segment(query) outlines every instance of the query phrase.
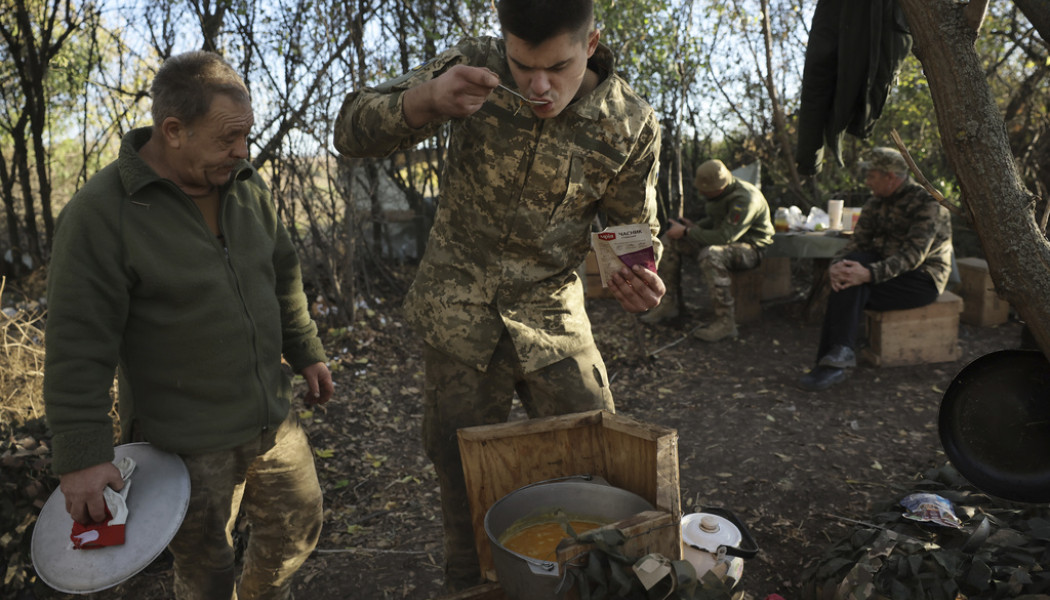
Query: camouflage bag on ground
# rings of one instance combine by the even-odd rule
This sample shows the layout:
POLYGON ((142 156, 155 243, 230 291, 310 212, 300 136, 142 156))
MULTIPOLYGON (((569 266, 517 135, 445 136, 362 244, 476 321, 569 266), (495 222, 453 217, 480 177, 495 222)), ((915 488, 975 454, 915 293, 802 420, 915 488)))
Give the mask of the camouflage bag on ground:
POLYGON ((815 563, 807 565, 802 574, 801 599, 806 600, 869 600, 1050 599, 1050 510, 1049 506, 1014 503, 991 497, 976 490, 949 466, 927 472, 924 479, 914 484, 914 491, 933 493, 950 500, 962 522, 962 528, 957 529, 914 520, 906 516, 897 499, 885 502, 866 522, 856 521, 849 535, 827 550, 815 563))

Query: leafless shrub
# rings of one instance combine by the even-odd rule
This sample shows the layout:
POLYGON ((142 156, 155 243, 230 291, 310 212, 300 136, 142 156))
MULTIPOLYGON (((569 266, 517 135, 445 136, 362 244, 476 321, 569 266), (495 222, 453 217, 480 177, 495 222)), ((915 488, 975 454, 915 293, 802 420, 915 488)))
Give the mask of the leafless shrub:
MULTIPOLYGON (((44 357, 43 310, 35 310, 28 305, 4 308, 0 315, 0 431, 29 418, 40 418, 44 417, 42 396, 44 357)), ((0 298, 2 298, 6 279, 0 279, 0 298)))

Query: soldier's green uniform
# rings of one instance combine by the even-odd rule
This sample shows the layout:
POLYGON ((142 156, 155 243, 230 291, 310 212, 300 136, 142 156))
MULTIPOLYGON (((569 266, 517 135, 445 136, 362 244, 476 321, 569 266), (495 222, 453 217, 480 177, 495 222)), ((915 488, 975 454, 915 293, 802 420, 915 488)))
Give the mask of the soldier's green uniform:
POLYGON ((611 52, 601 44, 587 64, 601 79, 596 88, 553 118, 541 119, 510 94, 497 88, 478 111, 467 118, 432 123, 415 130, 406 124, 402 110, 403 92, 459 64, 489 68, 505 82, 511 81, 503 39, 469 38, 398 80, 349 94, 339 114, 334 141, 340 152, 352 156, 380 156, 412 146, 434 135, 441 126, 450 125, 449 143, 436 218, 420 268, 404 305, 405 316, 427 342, 424 442, 441 481, 446 533, 446 567, 448 579, 478 579, 478 566, 455 432, 457 428, 506 420, 516 390, 530 416, 544 416, 596 408, 613 409, 605 367, 594 344, 577 269, 587 254, 592 223, 600 210, 610 225, 648 222, 655 240, 659 227, 656 217, 655 184, 658 168, 659 126, 653 109, 614 73, 611 52))
MULTIPOLYGON (((767 202, 760 190, 751 183, 733 177, 723 192, 705 202, 705 216, 688 229, 685 236, 676 240, 662 239, 668 247, 661 262, 660 275, 668 290, 661 305, 641 318, 646 322, 653 323, 677 315, 678 309, 677 303, 681 301, 680 286, 681 259, 686 258, 697 261, 704 284, 709 293, 715 320, 711 325, 695 332, 703 339, 704 330, 715 330, 718 323, 729 324, 729 332, 735 332, 734 315, 734 301, 731 291, 730 270, 745 270, 757 267, 761 261, 763 249, 771 244, 774 231, 767 202)), ((724 329, 707 341, 714 341, 723 337, 724 329)))

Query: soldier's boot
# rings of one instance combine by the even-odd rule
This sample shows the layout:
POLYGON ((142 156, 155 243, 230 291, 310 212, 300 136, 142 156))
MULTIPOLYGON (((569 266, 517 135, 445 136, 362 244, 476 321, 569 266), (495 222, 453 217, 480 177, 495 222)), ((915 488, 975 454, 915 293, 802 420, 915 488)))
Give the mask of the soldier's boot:
POLYGON ((640 316, 639 320, 644 323, 652 325, 678 317, 680 313, 678 305, 679 303, 677 294, 669 291, 664 296, 658 306, 648 311, 640 316))
POLYGON ((738 333, 735 320, 734 302, 728 286, 717 286, 714 295, 714 319, 700 326, 693 332, 693 336, 705 342, 717 342, 724 339, 737 337, 738 333))
POLYGON ((714 320, 698 327, 693 333, 694 337, 706 342, 717 342, 724 339, 737 337, 738 332, 732 311, 728 311, 730 313, 717 315, 714 320))
POLYGON ((682 302, 680 291, 680 277, 681 261, 679 255, 670 248, 665 248, 658 273, 665 284, 666 292, 658 306, 651 309, 639 317, 640 321, 647 324, 655 324, 678 317, 680 313, 680 306, 682 302))

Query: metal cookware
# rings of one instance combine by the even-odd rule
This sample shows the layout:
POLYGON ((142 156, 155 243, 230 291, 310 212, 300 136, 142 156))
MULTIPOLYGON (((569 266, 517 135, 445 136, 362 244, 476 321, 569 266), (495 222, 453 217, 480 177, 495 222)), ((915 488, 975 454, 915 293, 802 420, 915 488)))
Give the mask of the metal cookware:
POLYGON ((653 510, 653 506, 643 498, 629 491, 609 485, 604 479, 584 476, 544 481, 528 485, 511 492, 494 503, 486 513, 484 525, 493 555, 493 561, 500 585, 509 600, 534 600, 555 599, 555 591, 563 575, 557 562, 540 560, 511 551, 500 543, 501 536, 516 523, 560 511, 571 517, 606 523, 612 523, 645 511, 653 510))
POLYGON ((758 553, 758 548, 749 530, 731 511, 717 508, 709 508, 701 512, 684 515, 681 522, 681 527, 683 546, 683 558, 693 565, 698 579, 717 565, 727 563, 726 575, 733 578, 734 583, 740 580, 743 568, 743 559, 754 557, 758 553))
POLYGON ((125 528, 125 541, 123 545, 91 549, 73 549, 70 537, 73 521, 65 507, 65 499, 61 489, 56 489, 42 508, 32 535, 31 555, 35 571, 46 584, 59 591, 74 594, 87 594, 112 587, 130 578, 146 567, 163 551, 180 527, 188 506, 190 494, 190 480, 186 466, 178 455, 162 451, 147 442, 119 445, 113 449, 117 460, 129 455, 136 463, 127 500, 128 514, 125 528))
POLYGON ((980 357, 965 367, 950 384, 942 399, 939 415, 939 432, 942 446, 955 468, 976 487, 989 494, 1010 500, 1037 503, 1050 502, 1050 364, 1041 352, 1028 350, 1003 350, 980 357))

